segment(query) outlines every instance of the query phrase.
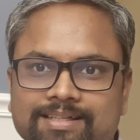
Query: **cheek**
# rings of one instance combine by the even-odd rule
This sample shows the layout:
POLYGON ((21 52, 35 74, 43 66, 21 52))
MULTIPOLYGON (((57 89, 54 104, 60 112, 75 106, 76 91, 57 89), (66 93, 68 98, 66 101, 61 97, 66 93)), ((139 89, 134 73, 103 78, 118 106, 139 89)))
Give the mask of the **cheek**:
POLYGON ((85 98, 85 101, 86 100, 86 98, 88 99, 85 102, 86 107, 90 109, 91 111, 92 109, 93 115, 97 115, 97 116, 105 118, 103 117, 108 116, 113 116, 118 115, 116 116, 120 115, 121 111, 121 108, 122 102, 120 94, 119 96, 113 95, 115 94, 119 94, 114 92, 113 94, 111 93, 103 93, 99 94, 101 93, 98 94, 96 93, 92 95, 88 95, 90 96, 88 97, 85 98))
POLYGON ((20 87, 19 87, 15 74, 12 78, 11 96, 11 111, 13 120, 16 128, 20 135, 23 136, 23 137, 28 135, 28 130, 30 117, 33 110, 37 104, 38 102, 38 105, 40 100, 41 100, 39 95, 41 94, 32 93, 34 92, 26 89, 24 89, 20 87))
POLYGON ((23 136, 24 136, 28 133, 27 132, 29 121, 30 115, 32 108, 32 107, 29 102, 30 99, 27 99, 25 96, 26 96, 26 92, 24 96, 23 94, 21 89, 20 91, 20 88, 18 88, 13 85, 14 87, 12 88, 11 97, 11 111, 13 120, 16 128, 19 133, 23 136))
POLYGON ((121 114, 122 106, 122 100, 123 96, 122 91, 122 83, 114 83, 114 84, 110 90, 99 92, 98 93, 96 92, 89 94, 91 93, 84 94, 84 93, 82 94, 86 97, 83 97, 86 107, 87 108, 92 112, 94 117, 94 121, 93 128, 96 134, 101 135, 107 133, 114 134, 114 133, 116 130, 117 129, 121 114))

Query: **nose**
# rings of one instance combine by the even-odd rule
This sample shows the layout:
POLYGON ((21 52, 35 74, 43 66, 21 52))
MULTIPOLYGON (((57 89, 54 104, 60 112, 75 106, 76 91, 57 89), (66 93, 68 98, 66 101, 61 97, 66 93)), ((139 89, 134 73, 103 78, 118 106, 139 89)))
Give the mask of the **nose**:
POLYGON ((63 101, 69 101, 76 102, 80 101, 81 96, 80 91, 76 88, 72 82, 72 80, 71 80, 69 72, 67 70, 63 70, 60 75, 59 78, 55 84, 51 89, 49 89, 46 95, 49 101, 50 100, 55 100, 53 99, 57 100, 65 102, 63 101))

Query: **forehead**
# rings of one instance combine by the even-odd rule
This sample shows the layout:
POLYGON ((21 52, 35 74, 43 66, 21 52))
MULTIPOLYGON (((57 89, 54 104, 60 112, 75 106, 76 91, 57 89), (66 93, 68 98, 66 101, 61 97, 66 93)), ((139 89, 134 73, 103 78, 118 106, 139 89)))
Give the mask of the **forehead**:
POLYGON ((121 61, 120 54, 121 56, 121 48, 119 43, 114 32, 111 19, 109 14, 102 10, 100 10, 95 7, 79 4, 56 4, 38 10, 30 16, 25 29, 23 33, 17 42, 14 58, 20 58, 33 51, 45 54, 48 56, 64 61, 75 59, 78 57, 84 57, 90 55, 98 55, 109 56, 109 59, 119 59, 116 61, 121 61))

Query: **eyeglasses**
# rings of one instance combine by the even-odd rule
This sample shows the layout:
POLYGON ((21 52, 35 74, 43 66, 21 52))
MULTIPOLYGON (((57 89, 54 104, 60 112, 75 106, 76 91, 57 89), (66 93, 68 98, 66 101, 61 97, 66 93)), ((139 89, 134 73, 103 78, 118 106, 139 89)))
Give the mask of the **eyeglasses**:
POLYGON ((121 71, 125 69, 125 66, 121 64, 112 61, 104 60, 96 60, 86 59, 73 62, 63 63, 64 62, 59 62, 49 58, 25 58, 21 59, 17 59, 12 61, 12 67, 15 69, 19 86, 24 87, 22 88, 34 89, 38 90, 39 89, 48 89, 54 86, 54 85, 57 81, 58 80, 61 73, 66 68, 69 72, 71 79, 73 83, 78 89, 92 91, 97 91, 106 90, 110 89, 113 83, 116 72, 121 71))

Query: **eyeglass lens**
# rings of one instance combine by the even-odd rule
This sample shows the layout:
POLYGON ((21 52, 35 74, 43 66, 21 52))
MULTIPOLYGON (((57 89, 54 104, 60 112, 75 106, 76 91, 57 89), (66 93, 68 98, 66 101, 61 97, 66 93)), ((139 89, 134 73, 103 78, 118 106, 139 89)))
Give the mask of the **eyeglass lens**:
MULTIPOLYGON (((112 82, 114 70, 113 64, 106 61, 86 60, 87 61, 82 60, 84 61, 79 61, 71 63, 70 62, 71 68, 70 73, 72 80, 76 86, 76 87, 87 90, 100 90, 109 88, 112 82)), ((52 86, 56 80, 56 79, 58 76, 59 69, 59 65, 58 62, 45 59, 25 59, 21 61, 20 61, 18 65, 18 79, 21 86, 24 87, 28 88, 37 89, 48 88, 52 86)))

